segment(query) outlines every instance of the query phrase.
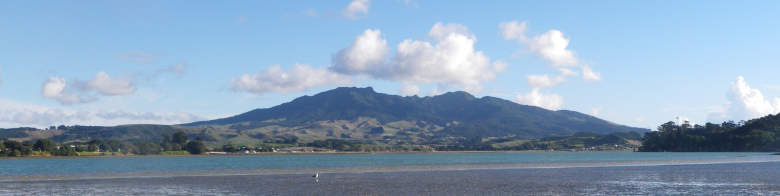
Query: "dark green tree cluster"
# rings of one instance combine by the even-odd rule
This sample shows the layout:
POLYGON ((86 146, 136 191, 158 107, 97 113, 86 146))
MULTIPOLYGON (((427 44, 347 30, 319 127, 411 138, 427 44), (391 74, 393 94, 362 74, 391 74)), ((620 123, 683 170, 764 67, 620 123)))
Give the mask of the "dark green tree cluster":
POLYGON ((26 156, 32 154, 33 150, 32 149, 32 142, 20 142, 12 140, 0 140, 0 156, 26 156))
POLYGON ((73 156, 77 155, 74 147, 71 146, 71 144, 59 144, 47 139, 40 139, 35 142, 29 141, 20 142, 12 140, 0 140, 0 156, 28 156, 34 154, 34 152, 47 153, 52 155, 61 156, 73 156))
POLYGON ((663 124, 658 127, 658 131, 646 133, 643 139, 640 151, 651 152, 667 151, 674 152, 728 152, 765 151, 775 151, 780 150, 780 140, 776 137, 780 136, 780 115, 771 115, 756 119, 745 122, 736 123, 732 121, 728 121, 721 124, 708 123, 703 126, 697 125, 693 126, 688 124, 679 125, 673 122, 668 122, 663 124))

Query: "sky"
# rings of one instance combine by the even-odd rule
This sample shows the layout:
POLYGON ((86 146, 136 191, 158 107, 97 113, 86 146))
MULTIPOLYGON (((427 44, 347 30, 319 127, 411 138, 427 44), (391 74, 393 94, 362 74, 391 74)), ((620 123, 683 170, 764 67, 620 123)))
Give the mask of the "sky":
POLYGON ((388 94, 430 96, 452 91, 467 91, 479 97, 492 96, 554 110, 574 110, 625 125, 653 128, 667 121, 715 122, 744 120, 780 112, 780 1, 476 1, 393 0, 273 1, 18 1, 0 1, 0 127, 47 127, 51 125, 110 125, 144 123, 175 124, 231 116, 257 108, 265 108, 341 86, 373 87, 375 91, 388 94))

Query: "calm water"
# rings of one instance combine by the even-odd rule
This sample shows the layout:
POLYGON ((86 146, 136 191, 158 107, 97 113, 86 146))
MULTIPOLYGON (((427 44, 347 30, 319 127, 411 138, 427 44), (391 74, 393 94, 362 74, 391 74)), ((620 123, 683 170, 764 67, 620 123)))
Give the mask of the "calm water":
POLYGON ((762 153, 638 153, 616 152, 575 153, 555 152, 512 152, 507 153, 431 153, 409 154, 339 154, 315 155, 214 156, 148 157, 59 158, 23 159, 0 159, 0 195, 118 195, 166 195, 170 194, 227 195, 345 195, 463 195, 486 194, 491 195, 524 194, 565 195, 580 194, 703 194, 753 194, 780 195, 780 157, 762 153), (310 174, 315 170, 323 171, 320 184, 314 184, 310 174))

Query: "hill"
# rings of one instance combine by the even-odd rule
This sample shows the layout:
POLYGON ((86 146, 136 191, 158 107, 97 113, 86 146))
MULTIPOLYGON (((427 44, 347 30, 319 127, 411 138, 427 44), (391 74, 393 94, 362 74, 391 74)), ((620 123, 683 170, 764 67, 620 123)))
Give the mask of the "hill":
POLYGON ((533 139, 552 136, 567 136, 579 132, 590 132, 600 134, 608 134, 618 132, 645 132, 650 130, 615 124, 589 115, 567 110, 553 111, 533 106, 523 105, 494 97, 477 98, 468 93, 460 91, 427 97, 389 95, 375 92, 372 88, 362 88, 342 87, 310 96, 305 96, 271 108, 257 109, 231 117, 207 121, 196 122, 180 125, 187 127, 221 127, 262 138, 289 135, 307 140, 335 138, 340 139, 398 140, 414 143, 446 143, 478 140, 480 138, 496 138, 533 139))
POLYGON ((96 139, 132 142, 158 142, 165 136, 181 131, 191 138, 199 138, 211 146, 221 146, 227 144, 256 145, 275 144, 292 145, 307 144, 325 140, 377 146, 401 146, 406 145, 429 146, 482 146, 502 141, 526 141, 549 137, 569 136, 579 132, 586 132, 603 135, 632 132, 642 133, 650 130, 620 125, 578 112, 565 110, 553 111, 533 106, 523 105, 494 97, 477 97, 461 91, 426 97, 390 95, 376 92, 371 88, 360 88, 342 87, 309 96, 304 96, 274 107, 258 109, 227 118, 176 125, 144 125, 98 126, 61 126, 46 130, 23 128, 0 130, 0 137, 18 140, 27 140, 46 138, 59 142, 85 142, 96 139))

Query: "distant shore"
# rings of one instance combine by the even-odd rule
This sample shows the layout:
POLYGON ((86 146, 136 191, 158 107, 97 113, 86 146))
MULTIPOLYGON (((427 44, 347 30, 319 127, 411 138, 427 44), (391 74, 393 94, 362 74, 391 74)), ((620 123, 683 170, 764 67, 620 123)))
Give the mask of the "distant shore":
POLYGON ((484 153, 507 152, 575 152, 580 153, 603 152, 636 152, 634 151, 619 151, 615 150, 611 151, 566 151, 544 150, 509 150, 505 151, 387 151, 365 152, 341 151, 329 151, 307 152, 266 152, 244 153, 209 152, 202 154, 149 154, 145 155, 128 153, 106 152, 98 155, 91 151, 88 155, 68 156, 40 155, 22 156, 0 156, 0 160, 5 159, 43 158, 88 158, 111 157, 167 157, 190 156, 256 156, 279 155, 315 155, 338 154, 424 154, 447 153, 484 153))

